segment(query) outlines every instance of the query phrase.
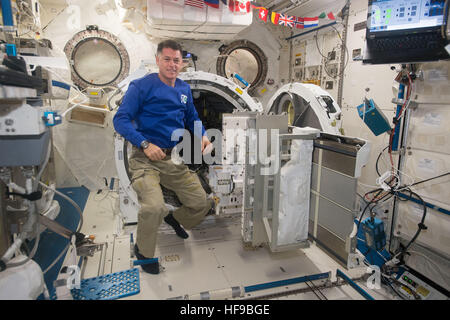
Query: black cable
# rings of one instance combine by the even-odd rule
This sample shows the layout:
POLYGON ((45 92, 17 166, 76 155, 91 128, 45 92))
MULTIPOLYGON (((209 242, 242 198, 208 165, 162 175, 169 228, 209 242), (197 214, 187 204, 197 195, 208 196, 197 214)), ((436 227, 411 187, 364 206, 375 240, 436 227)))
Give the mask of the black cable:
MULTIPOLYGON (((407 245, 398 253, 399 257, 402 257, 413 243, 414 243, 420 234, 422 230, 426 230, 427 228, 424 223, 427 211, 425 203, 423 199, 419 195, 408 188, 407 190, 410 192, 410 198, 413 198, 413 195, 420 201, 423 206, 423 213, 421 221, 418 225, 418 229, 416 233, 407 245)), ((368 202, 361 214, 358 221, 357 229, 358 231, 363 217, 369 207, 371 213, 376 206, 379 202, 389 196, 389 200, 393 196, 398 197, 397 192, 394 193, 391 189, 391 192, 383 196, 379 199, 375 200, 384 190, 381 188, 366 192, 365 197, 370 194, 376 193, 371 201, 368 202), (375 206, 370 207, 371 204, 375 204, 375 206)), ((446 174, 439 176, 440 177, 446 175, 446 174)), ((418 182, 421 183, 423 182, 418 182)))
POLYGON ((346 68, 347 68, 349 61, 349 53, 348 48, 344 42, 344 38, 343 40, 338 30, 333 26, 331 26, 338 34, 339 38, 341 39, 342 45, 345 49, 347 57, 345 64, 338 76, 340 76, 339 77, 343 75, 346 68))
POLYGON ((423 214, 420 222, 418 225, 418 229, 416 233, 407 245, 403 248, 401 253, 400 256, 404 255, 409 248, 416 240, 420 234, 422 230, 426 230, 428 228, 424 225, 425 217, 426 219, 427 208, 424 201, 418 194, 414 192, 409 189, 411 195, 412 195, 416 196, 423 206, 423 214))
POLYGON ((195 54, 191 53, 191 58, 193 62, 194 66, 194 70, 197 71, 196 62, 198 58, 195 54))
POLYGON ((367 205, 367 201, 361 194, 357 193, 356 193, 361 199, 362 197, 362 199, 367 205))
POLYGON ((388 279, 388 278, 382 275, 382 279, 381 277, 382 282, 384 282, 389 285, 390 288, 403 300, 405 300, 405 298, 393 287, 391 283, 388 279))
POLYGON ((347 47, 343 41, 339 31, 333 26, 332 27, 336 32, 337 33, 342 44, 346 50, 347 54, 347 60, 343 68, 340 73, 335 75, 335 76, 330 75, 327 69, 327 66, 330 60, 329 60, 328 56, 324 56, 322 52, 320 51, 318 43, 318 36, 319 30, 317 30, 315 36, 315 40, 316 46, 320 55, 325 59, 324 64, 324 68, 323 68, 326 74, 331 78, 335 79, 338 77, 342 76, 348 64, 349 58, 348 48, 347 47))
POLYGON ((328 57, 325 57, 320 50, 318 45, 318 41, 317 37, 318 39, 318 34, 319 30, 316 31, 315 40, 316 46, 318 50, 319 53, 323 58, 328 59, 328 57))
POLYGON ((369 194, 373 193, 378 192, 373 198, 372 200, 368 202, 366 206, 362 212, 361 217, 360 215, 358 222, 357 229, 358 231, 361 223, 362 218, 364 215, 367 209, 370 205, 370 204, 374 203, 374 201, 379 194, 384 191, 382 188, 378 188, 380 189, 376 189, 365 194, 365 197, 369 194))
POLYGON ((380 201, 384 200, 386 201, 393 197, 394 195, 392 191, 383 196, 379 199, 375 199, 385 190, 381 188, 379 188, 368 192, 365 194, 363 200, 368 195, 374 193, 376 193, 372 200, 367 203, 358 220, 357 229, 358 231, 363 217, 367 209, 370 208, 370 212, 372 212, 375 207, 377 206, 380 201), (375 204, 375 206, 371 207, 370 206, 371 204, 375 204), (390 197, 387 200, 386 197, 390 197))
POLYGON ((381 157, 384 151, 388 148, 389 148, 389 145, 385 147, 379 154, 376 161, 375 168, 376 166, 376 171, 379 177, 380 176, 382 175, 380 174, 378 164, 381 157))
POLYGON ((450 172, 447 172, 447 173, 431 178, 424 180, 414 183, 408 187, 414 186, 418 184, 424 183, 429 181, 432 180, 437 179, 450 174, 450 172))
MULTIPOLYGON (((421 203, 423 207, 423 212, 422 217, 418 226, 419 227, 414 235, 407 245, 403 248, 401 249, 400 256, 403 256, 409 248, 417 239, 422 231, 422 230, 426 230, 427 228, 424 223, 425 223, 425 219, 427 214, 427 207, 424 200, 418 194, 414 192, 408 187, 407 191, 409 191, 409 197, 413 198, 414 195, 421 203)), ((411 185, 412 186, 432 180, 440 178, 450 174, 450 172, 448 172, 438 176, 417 182, 411 185)), ((399 200, 399 198, 396 193, 396 196, 399 200)), ((409 199, 408 200, 405 201, 409 201, 409 199)))

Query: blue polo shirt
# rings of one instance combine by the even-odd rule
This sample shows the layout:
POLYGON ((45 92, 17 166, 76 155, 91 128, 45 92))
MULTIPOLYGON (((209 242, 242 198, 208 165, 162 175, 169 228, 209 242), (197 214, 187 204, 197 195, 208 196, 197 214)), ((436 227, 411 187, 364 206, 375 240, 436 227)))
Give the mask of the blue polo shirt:
MULTIPOLYGON (((132 81, 113 120, 115 130, 134 145, 140 147, 141 141, 146 140, 162 148, 170 148, 176 145, 179 141, 171 141, 171 137, 174 130, 186 128, 197 134, 194 130, 194 121, 200 121, 194 105, 191 90, 189 85, 183 81, 177 78, 175 83, 175 87, 168 86, 160 80, 157 73, 152 73, 142 78, 132 81)), ((205 135, 205 129, 201 124, 201 134, 205 135)))

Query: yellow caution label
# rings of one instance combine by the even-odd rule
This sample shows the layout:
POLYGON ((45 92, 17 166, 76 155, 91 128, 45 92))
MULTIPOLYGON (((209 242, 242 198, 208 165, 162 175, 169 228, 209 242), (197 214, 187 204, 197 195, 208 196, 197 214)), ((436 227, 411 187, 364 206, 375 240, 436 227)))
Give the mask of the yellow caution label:
POLYGON ((98 92, 93 91, 89 93, 91 94, 89 95, 98 95, 98 92))
POLYGON ((405 286, 402 286, 401 289, 402 289, 408 293, 408 294, 412 295, 412 293, 411 289, 405 286))
POLYGON ((428 289, 427 291, 427 289, 423 287, 419 287, 417 290, 417 293, 425 297, 430 293, 428 289))
POLYGON ((243 93, 242 89, 238 88, 236 88, 235 91, 242 95, 243 93))
POLYGON ((302 81, 302 83, 313 84, 319 86, 320 86, 321 82, 320 80, 305 80, 307 81, 302 81))

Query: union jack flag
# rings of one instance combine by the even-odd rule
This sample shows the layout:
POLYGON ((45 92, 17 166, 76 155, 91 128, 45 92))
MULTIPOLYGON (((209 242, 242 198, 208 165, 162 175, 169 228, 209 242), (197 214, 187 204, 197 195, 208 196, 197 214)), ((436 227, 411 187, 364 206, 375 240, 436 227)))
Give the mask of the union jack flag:
POLYGON ((293 16, 289 16, 281 14, 280 13, 279 20, 279 25, 287 26, 292 28, 294 25, 294 20, 295 20, 293 16))

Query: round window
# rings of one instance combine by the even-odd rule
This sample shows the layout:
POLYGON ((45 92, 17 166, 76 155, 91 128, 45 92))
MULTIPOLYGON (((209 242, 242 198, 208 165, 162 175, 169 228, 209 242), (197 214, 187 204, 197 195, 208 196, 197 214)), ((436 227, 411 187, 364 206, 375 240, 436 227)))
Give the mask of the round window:
POLYGON ((258 75, 258 63, 256 59, 253 54, 245 49, 236 49, 230 53, 225 63, 225 71, 227 78, 230 78, 234 73, 238 74, 249 83, 253 83, 258 75))
POLYGON ((252 42, 245 40, 239 40, 241 41, 236 41, 227 46, 223 46, 219 48, 220 54, 216 66, 218 74, 224 77, 230 78, 236 73, 251 85, 247 93, 251 94, 254 93, 256 88, 264 83, 267 73, 268 66, 267 65, 267 58, 261 49, 252 42))
POLYGON ((78 44, 75 48, 73 58, 73 67, 78 76, 84 81, 93 85, 102 86, 107 85, 115 81, 120 74, 122 66, 122 60, 118 51, 113 44, 106 40, 99 38, 90 38, 78 44))
POLYGON ((102 30, 98 30, 97 26, 88 26, 87 29, 76 34, 66 45, 64 50, 71 64, 72 70, 72 79, 80 88, 93 87, 114 86, 127 77, 129 73, 130 62, 128 54, 125 48, 118 38, 108 32, 102 30))

